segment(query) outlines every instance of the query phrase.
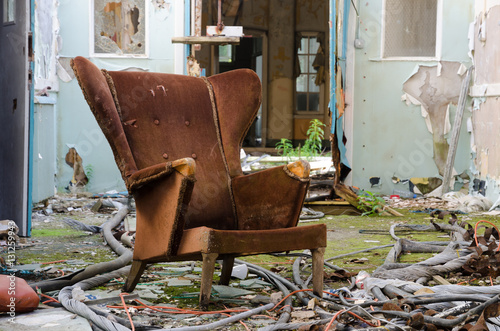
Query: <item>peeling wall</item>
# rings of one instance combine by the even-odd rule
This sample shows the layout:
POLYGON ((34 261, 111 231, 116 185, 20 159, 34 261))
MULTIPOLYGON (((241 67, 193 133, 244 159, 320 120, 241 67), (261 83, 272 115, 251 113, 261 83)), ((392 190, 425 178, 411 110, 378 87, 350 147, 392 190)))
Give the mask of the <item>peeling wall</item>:
POLYGON ((411 99, 414 104, 421 105, 422 116, 425 118, 427 127, 433 138, 433 157, 440 175, 443 176, 447 158, 449 145, 445 135, 450 131, 449 108, 451 104, 456 105, 458 101, 464 71, 460 69, 465 66, 458 62, 441 62, 433 66, 419 66, 417 72, 410 77, 403 85, 403 90, 407 95, 406 99, 411 99))
POLYGON ((474 98, 475 103, 472 118, 473 137, 471 141, 471 147, 474 156, 472 169, 476 178, 487 181, 486 188, 486 196, 494 202, 500 194, 500 147, 498 143, 500 139, 500 46, 500 1, 489 1, 486 6, 476 6, 476 21, 474 26, 473 43, 473 56, 475 67, 475 74, 471 94, 474 98))
MULTIPOLYGON (((359 15, 359 31, 349 35, 348 47, 354 52, 354 75, 353 100, 350 106, 353 111, 352 131, 346 131, 347 139, 351 140, 353 176, 348 177, 348 183, 376 192, 390 194, 395 190, 408 190, 408 184, 394 183, 392 177, 407 179, 414 177, 439 177, 440 171, 434 160, 435 150, 433 135, 428 130, 425 120, 422 116, 420 106, 406 104, 401 98, 405 84, 411 76, 417 72, 420 65, 437 69, 438 61, 425 61, 417 59, 391 60, 381 58, 383 1, 370 0, 357 2, 359 15), (370 184, 370 177, 380 177, 381 184, 372 188, 370 184), (355 37, 359 48, 353 47, 355 37)), ((468 26, 474 20, 473 13, 474 0, 458 0, 453 2, 443 1, 442 23, 438 26, 442 28, 441 56, 440 60, 471 65, 468 55, 468 26)), ((466 125, 470 112, 465 111, 454 169, 459 173, 469 168, 470 157, 469 138, 466 125)), ((425 89, 420 87, 429 87, 425 71, 422 66, 423 84, 417 84, 416 97, 423 99, 425 89)), ((444 146, 448 137, 443 131, 444 127, 436 124, 435 135, 444 146)), ((446 107, 442 106, 434 112, 440 117, 430 122, 442 123, 446 107)), ((449 122, 454 123, 455 105, 450 106, 449 122)), ((437 78, 437 73, 428 72, 428 79, 437 78)), ((460 81, 453 77, 453 84, 460 81)), ((433 101, 430 107, 437 107, 433 101)), ((429 95, 435 92, 427 91, 429 95)))

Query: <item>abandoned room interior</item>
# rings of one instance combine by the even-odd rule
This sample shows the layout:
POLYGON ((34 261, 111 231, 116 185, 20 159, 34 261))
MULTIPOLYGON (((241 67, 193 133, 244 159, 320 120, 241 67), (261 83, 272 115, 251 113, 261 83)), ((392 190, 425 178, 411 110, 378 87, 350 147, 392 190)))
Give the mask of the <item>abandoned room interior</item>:
POLYGON ((71 0, 0 0, 0 83, 0 137, 0 330, 268 330, 500 330, 500 235, 498 230, 500 202, 500 0, 71 0))

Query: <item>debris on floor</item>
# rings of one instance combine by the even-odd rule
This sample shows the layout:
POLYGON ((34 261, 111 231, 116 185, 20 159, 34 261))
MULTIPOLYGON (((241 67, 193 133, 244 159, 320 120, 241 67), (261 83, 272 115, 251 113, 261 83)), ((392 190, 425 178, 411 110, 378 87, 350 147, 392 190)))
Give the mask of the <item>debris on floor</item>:
MULTIPOLYGON (((126 294, 121 292, 129 267, 93 276, 57 289, 45 289, 46 284, 74 279, 103 263, 121 259, 122 254, 111 251, 102 238, 106 220, 117 218, 117 207, 127 205, 126 195, 118 192, 93 196, 81 193, 52 198, 36 206, 32 221, 35 234, 24 243, 18 242, 14 266, 2 265, 4 277, 9 278, 10 272, 27 280, 30 285, 41 284, 37 293, 28 286, 32 294, 26 296, 40 301, 31 313, 16 310, 13 324, 8 309, 0 318, 0 330, 29 330, 47 328, 53 330, 132 329, 131 320, 135 329, 224 330, 232 329, 271 330, 368 330, 375 328, 394 330, 494 330, 500 323, 498 304, 500 300, 500 256, 498 250, 499 234, 492 215, 488 221, 471 222, 479 210, 487 210, 492 206, 482 199, 470 199, 460 195, 438 198, 406 199, 385 199, 393 207, 404 213, 405 217, 357 217, 367 224, 385 222, 390 226, 385 230, 376 225, 358 232, 356 239, 367 247, 359 252, 354 246, 351 253, 334 256, 335 252, 325 255, 325 286, 323 297, 315 297, 311 290, 311 261, 309 252, 293 252, 251 260, 235 260, 230 286, 213 285, 211 303, 207 311, 197 308, 201 270, 199 262, 177 262, 152 264, 145 272, 134 292, 126 294), (379 257, 381 263, 373 266, 374 271, 366 272, 372 265, 372 259, 358 254, 363 251, 379 257), (413 215, 428 224, 409 224, 404 218, 413 215), (390 244, 384 245, 377 240, 384 232, 390 239, 390 244), (435 237, 434 241, 415 240, 420 234, 435 237), (403 212, 402 205, 422 213, 403 212), (340 267, 332 264, 333 260, 340 260, 346 258, 340 267), (385 257, 375 251, 389 249, 385 257)), ((133 232, 135 228, 134 204, 128 204, 129 213, 113 230, 114 240, 133 247, 133 232)), ((327 216, 313 209, 303 209, 302 221, 335 222, 335 216, 327 216)), ((333 225, 328 233, 342 240, 342 231, 333 225)), ((16 299, 18 292, 20 282, 16 281, 16 299)), ((5 244, 1 254, 8 254, 5 244)))

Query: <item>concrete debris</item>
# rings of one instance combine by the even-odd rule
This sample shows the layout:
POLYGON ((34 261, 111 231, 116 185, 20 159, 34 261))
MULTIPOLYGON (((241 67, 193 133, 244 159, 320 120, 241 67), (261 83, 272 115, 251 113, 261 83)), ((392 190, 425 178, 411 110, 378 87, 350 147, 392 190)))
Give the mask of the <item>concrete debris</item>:
POLYGON ((479 195, 466 195, 460 192, 450 192, 443 195, 443 200, 448 201, 453 209, 461 210, 467 213, 483 211, 487 211, 491 208, 493 204, 490 200, 483 196, 479 195))
POLYGON ((17 315, 12 322, 8 322, 8 317, 0 317, 0 331, 25 331, 40 330, 63 331, 71 330, 86 331, 91 331, 93 330, 88 321, 84 318, 76 315, 62 308, 56 308, 52 309, 43 309, 21 315, 17 315))

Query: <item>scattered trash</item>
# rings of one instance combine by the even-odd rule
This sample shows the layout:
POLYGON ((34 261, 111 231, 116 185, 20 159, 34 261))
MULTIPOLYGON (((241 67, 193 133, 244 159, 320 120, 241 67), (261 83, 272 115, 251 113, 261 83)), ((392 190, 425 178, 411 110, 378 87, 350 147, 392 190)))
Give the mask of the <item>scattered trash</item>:
MULTIPOLYGON (((385 234, 394 238, 395 244, 377 246, 392 248, 382 265, 373 272, 350 272, 332 265, 325 268, 325 293, 322 298, 313 298, 308 290, 309 284, 310 260, 303 259, 297 266, 298 278, 288 279, 284 277, 290 270, 289 264, 271 264, 271 271, 258 269, 250 264, 235 261, 232 277, 240 275, 243 280, 233 280, 230 286, 213 285, 213 305, 227 305, 227 314, 237 316, 259 305, 272 305, 264 316, 252 316, 243 322, 251 329, 269 330, 283 328, 312 329, 313 325, 324 326, 331 323, 330 329, 383 327, 387 329, 436 327, 445 330, 457 329, 467 324, 489 328, 496 319, 496 301, 500 292, 500 258, 497 251, 498 235, 497 230, 488 223, 468 224, 464 221, 471 217, 459 209, 460 205, 471 208, 483 202, 483 211, 488 210, 484 199, 470 199, 468 204, 455 203, 464 196, 458 195, 448 200, 437 198, 385 199, 392 207, 404 204, 418 211, 426 213, 432 218, 429 225, 396 223, 385 234), (447 246, 435 243, 423 243, 407 239, 421 232, 440 232, 451 240, 447 246), (408 263, 400 263, 399 259, 404 253, 409 255, 419 251, 435 252, 433 256, 408 263), (333 281, 346 283, 349 279, 353 286, 328 287, 333 281), (291 292, 296 301, 287 297, 291 292), (455 314, 455 319, 445 319, 455 314)), ((134 324, 178 329, 185 326, 207 326, 227 319, 218 312, 203 312, 187 309, 180 314, 172 314, 165 307, 177 308, 177 300, 198 301, 199 291, 195 290, 201 278, 199 265, 189 262, 153 264, 142 278, 135 292, 123 296, 134 324)), ((35 206, 34 223, 80 231, 83 238, 68 244, 67 259, 40 263, 15 264, 17 274, 26 277, 66 278, 94 265, 90 260, 82 258, 88 246, 99 240, 103 222, 116 211, 116 207, 127 203, 123 196, 109 197, 83 195, 71 198, 55 197, 35 206), (91 209, 101 200, 100 208, 91 209), (46 214, 49 205, 53 213, 46 214)), ((120 297, 123 278, 117 276, 104 285, 93 290, 72 288, 71 299, 79 302, 101 314, 108 314, 106 318, 131 328, 120 297)), ((42 309, 16 317, 16 327, 29 316, 34 325, 56 330, 76 315, 72 313, 58 315, 62 308, 52 308, 53 314, 49 315, 42 309)), ((129 217, 113 230, 115 239, 132 238, 135 217, 129 217)), ((344 265, 355 270, 368 267, 373 260, 363 256, 354 256, 344 265)), ((385 232, 375 226, 359 231, 359 235, 379 235, 385 232)), ((33 239, 29 243, 42 253, 53 246, 33 239)), ((80 325, 74 329, 85 330, 90 322, 77 316, 80 325)), ((368 237, 359 242, 376 244, 383 241, 368 237)), ((58 305, 49 299, 43 298, 47 305, 58 305)), ((323 221, 335 222, 335 217, 326 217, 323 221)), ((57 295, 45 290, 43 295, 57 295)), ((110 253, 110 259, 116 258, 115 253, 110 253)), ((380 218, 367 219, 368 223, 380 218)), ((0 318, 0 330, 3 323, 0 318)))
POLYGON ((244 280, 243 279, 247 278, 248 274, 248 267, 244 264, 242 265, 238 265, 233 267, 231 275, 231 277, 234 277, 240 279, 244 280))

